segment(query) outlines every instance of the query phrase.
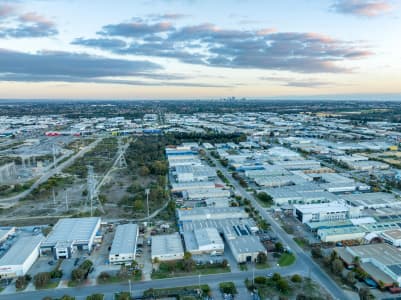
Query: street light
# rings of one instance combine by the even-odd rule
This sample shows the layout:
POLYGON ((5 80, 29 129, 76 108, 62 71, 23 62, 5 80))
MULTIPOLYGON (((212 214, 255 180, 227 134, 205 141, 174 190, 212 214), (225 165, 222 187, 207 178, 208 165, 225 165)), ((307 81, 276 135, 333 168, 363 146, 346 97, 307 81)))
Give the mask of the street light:
POLYGON ((129 285, 129 292, 131 298, 132 296, 131 283, 131 282, 130 278, 128 281, 129 285))

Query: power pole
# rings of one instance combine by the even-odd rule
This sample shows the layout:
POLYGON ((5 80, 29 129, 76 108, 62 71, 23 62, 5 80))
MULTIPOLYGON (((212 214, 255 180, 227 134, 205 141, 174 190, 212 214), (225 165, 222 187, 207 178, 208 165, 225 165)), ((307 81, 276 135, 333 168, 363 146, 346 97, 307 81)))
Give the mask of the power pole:
POLYGON ((53 162, 53 168, 57 167, 56 166, 56 151, 54 143, 52 145, 53 162))
POLYGON ((127 163, 125 157, 125 152, 124 145, 122 143, 122 139, 120 138, 118 138, 118 167, 121 168, 125 168, 127 167, 127 163))
POLYGON ((87 186, 88 194, 90 205, 90 216, 93 216, 93 202, 94 200, 98 200, 98 197, 96 189, 97 184, 96 180, 94 176, 93 166, 88 165, 88 173, 87 186))
POLYGON ((66 211, 68 211, 69 210, 68 197, 67 191, 65 189, 65 197, 66 211))
POLYGON ((56 205, 55 192, 54 187, 52 190, 53 199, 53 203, 55 207, 56 205))
POLYGON ((149 195, 150 189, 145 189, 146 198, 147 204, 147 217, 149 218, 150 213, 149 212, 149 195))

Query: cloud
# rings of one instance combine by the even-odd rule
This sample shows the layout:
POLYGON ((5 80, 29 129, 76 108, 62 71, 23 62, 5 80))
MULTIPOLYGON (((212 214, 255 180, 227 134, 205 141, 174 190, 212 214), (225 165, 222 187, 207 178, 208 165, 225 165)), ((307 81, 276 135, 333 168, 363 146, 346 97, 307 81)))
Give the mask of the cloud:
POLYGON ((79 45, 90 47, 110 50, 111 49, 119 49, 123 48, 127 46, 126 42, 120 39, 99 38, 95 39, 86 39, 81 37, 74 40, 74 41, 70 44, 79 45))
POLYGON ((13 15, 15 11, 15 6, 14 6, 7 4, 0 4, 0 21, 3 18, 5 18, 13 15))
POLYGON ((161 69, 160 65, 147 61, 133 61, 129 60, 113 59, 87 55, 89 54, 61 52, 44 51, 36 54, 32 54, 0 49, 0 73, 3 79, 9 77, 23 76, 26 78, 30 77, 33 80, 38 77, 42 81, 45 77, 49 81, 60 76, 71 79, 76 78, 95 78, 113 76, 134 76, 142 73, 161 69))
POLYGON ((106 25, 100 33, 104 39, 100 41, 96 40, 86 40, 82 38, 72 43, 99 48, 121 55, 137 55, 170 58, 175 59, 185 63, 228 68, 283 70, 304 73, 312 72, 317 73, 349 72, 350 70, 341 66, 341 62, 362 58, 373 54, 355 43, 335 39, 329 36, 317 33, 287 32, 279 32, 271 28, 263 28, 255 30, 235 30, 222 28, 210 23, 206 23, 178 28, 169 23, 147 23, 143 19, 135 22, 106 25), (114 41, 111 46, 105 38, 112 38, 118 36, 127 39, 127 46, 115 47, 114 41))
POLYGON ((34 12, 30 12, 22 14, 19 14, 14 6, 12 6, 5 4, 0 6, 0 22, 0 32, 0 38, 24 38, 47 37, 57 35, 58 33, 55 23, 41 15, 34 12), (12 22, 8 19, 12 17, 17 19, 12 22), (12 24, 16 23, 17 24, 9 26, 10 22, 12 24))
POLYGON ((332 5, 332 9, 337 13, 350 14, 367 17, 373 17, 384 14, 392 10, 393 7, 388 0, 338 0, 332 5))
POLYGON ((109 36, 132 37, 142 37, 146 35, 150 35, 169 31, 173 30, 173 25, 169 22, 160 22, 152 24, 148 24, 143 22, 131 22, 127 23, 123 23, 107 25, 102 28, 102 31, 97 33, 104 36, 109 36))
POLYGON ((150 15, 150 18, 154 20, 176 20, 186 18, 190 16, 188 14, 172 13, 166 13, 164 14, 156 14, 150 15))
POLYGON ((327 86, 331 84, 330 82, 324 81, 319 80, 314 78, 299 79, 295 79, 290 77, 264 76, 264 77, 259 78, 264 81, 269 81, 278 82, 280 85, 289 87, 310 88, 317 88, 323 86, 327 86))

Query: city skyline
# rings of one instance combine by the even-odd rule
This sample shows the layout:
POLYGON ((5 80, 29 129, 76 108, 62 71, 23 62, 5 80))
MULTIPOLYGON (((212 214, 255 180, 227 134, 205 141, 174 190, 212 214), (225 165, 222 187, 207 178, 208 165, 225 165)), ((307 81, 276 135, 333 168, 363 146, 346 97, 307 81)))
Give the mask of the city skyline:
POLYGON ((231 96, 254 98, 347 99, 400 99, 401 87, 399 76, 401 70, 398 33, 401 27, 399 2, 390 0, 366 0, 282 1, 278 3, 270 1, 237 0, 209 1, 186 0, 128 1, 74 1, 58 0, 54 1, 34 0, 0 1, 0 99, 186 99, 219 98, 231 96))

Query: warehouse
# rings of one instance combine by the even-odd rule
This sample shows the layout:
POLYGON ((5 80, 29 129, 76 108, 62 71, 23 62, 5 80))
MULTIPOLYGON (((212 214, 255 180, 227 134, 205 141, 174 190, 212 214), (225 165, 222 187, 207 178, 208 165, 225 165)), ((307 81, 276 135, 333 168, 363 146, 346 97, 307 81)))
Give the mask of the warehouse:
POLYGON ((344 200, 347 204, 364 209, 369 209, 367 208, 375 209, 395 206, 401 203, 396 199, 394 195, 390 193, 380 192, 374 193, 365 193, 355 194, 341 195, 340 198, 344 200))
POLYGON ((152 262, 156 259, 160 261, 164 261, 175 260, 183 259, 184 255, 184 251, 182 243, 181 236, 177 233, 172 233, 174 234, 153 236, 152 239, 151 252, 152 262))
POLYGON ((394 229, 392 230, 388 230, 381 233, 381 234, 385 241, 392 245, 396 247, 401 247, 401 229, 394 229))
POLYGON ((210 189, 214 189, 215 187, 215 183, 212 181, 205 181, 203 182, 190 182, 174 183, 170 184, 172 185, 171 191, 174 192, 181 192, 187 190, 193 190, 210 189))
POLYGON ((216 253, 220 253, 220 254, 224 252, 224 243, 217 229, 215 228, 205 228, 201 229, 196 229, 193 231, 187 231, 183 234, 185 245, 186 251, 187 251, 193 254, 216 253))
POLYGON ((41 243, 45 238, 41 235, 36 235, 34 236, 21 236, 11 247, 0 260, 0 279, 7 278, 14 278, 20 276, 24 276, 28 271, 39 256, 39 248, 41 243))
POLYGON ((41 245, 40 249, 41 253, 50 252, 52 253, 55 259, 66 258, 70 258, 72 254, 76 251, 84 250, 88 252, 91 252, 96 234, 100 227, 101 219, 96 217, 90 217, 86 218, 69 218, 61 219, 57 222, 52 231, 41 245))
POLYGON ((238 207, 206 208, 199 207, 189 210, 183 210, 177 209, 177 214, 179 221, 189 221, 204 220, 211 219, 218 220, 216 219, 239 218, 248 218, 248 215, 243 208, 238 207))
POLYGON ((243 236, 237 236, 236 238, 227 240, 227 243, 233 255, 237 262, 237 263, 252 262, 256 261, 257 256, 261 252, 267 254, 265 247, 260 242, 259 238, 253 235, 245 235, 243 236))
POLYGON ((333 221, 342 220, 348 218, 349 216, 350 207, 340 203, 336 202, 330 203, 317 204, 299 205, 294 205, 293 210, 293 215, 299 220, 303 223, 325 221, 333 221))
POLYGON ((184 198, 190 201, 195 201, 204 200, 210 198, 227 198, 231 196, 231 195, 230 191, 225 189, 219 188, 211 188, 209 189, 192 189, 186 190, 182 192, 184 198))
POLYGON ((386 243, 380 243, 378 244, 372 244, 348 247, 335 248, 335 251, 344 263, 350 266, 355 265, 355 258, 358 257, 360 268, 366 272, 378 284, 384 284, 384 286, 393 286, 393 283, 401 284, 401 251, 394 247, 386 243))
POLYGON ((123 225, 119 225, 116 230, 109 255, 109 259, 110 263, 117 264, 131 263, 135 258, 137 245, 138 235, 139 234, 138 230, 138 226, 135 224, 125 224, 123 225))
POLYGON ((212 168, 207 166, 180 165, 175 166, 175 172, 173 172, 174 175, 178 183, 179 182, 185 182, 202 181, 206 181, 213 180, 217 178, 216 170, 212 168))

